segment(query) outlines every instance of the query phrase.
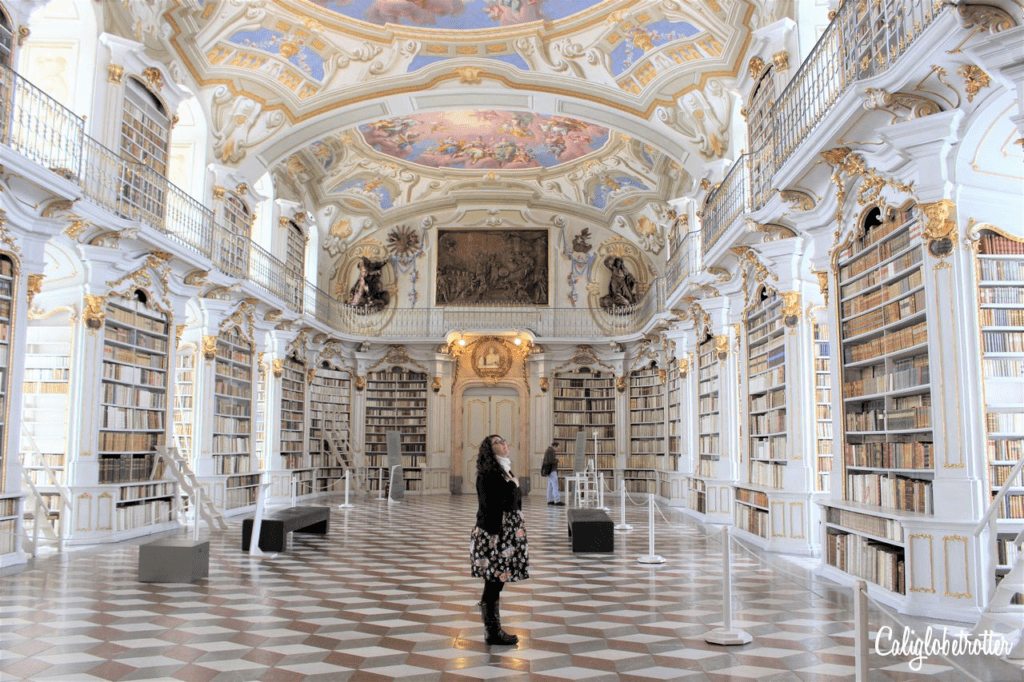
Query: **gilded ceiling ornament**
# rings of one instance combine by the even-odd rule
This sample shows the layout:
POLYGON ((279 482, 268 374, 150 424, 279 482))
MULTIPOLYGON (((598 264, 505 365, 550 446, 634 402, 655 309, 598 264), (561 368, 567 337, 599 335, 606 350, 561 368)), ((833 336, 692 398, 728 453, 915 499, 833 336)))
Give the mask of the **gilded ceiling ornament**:
POLYGON ((118 84, 122 83, 125 69, 121 66, 113 64, 108 64, 108 82, 116 83, 118 84))
POLYGON ((787 51, 783 50, 772 55, 772 59, 774 66, 777 71, 786 71, 789 67, 789 56, 787 51))
POLYGON ((782 201, 790 204, 795 209, 805 211, 811 210, 815 207, 816 202, 812 196, 807 192, 800 190, 791 189, 781 191, 779 196, 782 201))
POLYGON ((274 359, 272 362, 272 373, 275 378, 281 378, 283 375, 284 359, 274 359))
POLYGON ((881 89, 868 88, 865 92, 865 100, 862 107, 867 110, 879 110, 884 111, 893 117, 891 123, 899 121, 907 121, 941 112, 941 107, 931 99, 922 95, 899 92, 891 93, 881 89))
POLYGON ((205 360, 210 361, 214 360, 216 356, 216 347, 217 337, 213 335, 203 335, 201 342, 201 352, 205 360))
POLYGON ((815 274, 818 280, 818 285, 826 306, 828 305, 829 288, 828 281, 828 275, 827 271, 812 271, 812 274, 815 274))
POLYGON ((161 91, 164 84, 164 79, 160 70, 154 67, 148 67, 142 71, 142 75, 146 82, 150 90, 157 92, 161 91))
POLYGON ((458 77, 461 84, 478 84, 482 83, 481 73, 483 72, 483 69, 476 67, 471 67, 467 66, 454 69, 453 72, 458 77))
POLYGON ((428 372, 427 368, 410 358, 405 347, 400 345, 390 345, 384 357, 366 370, 372 372, 375 368, 385 364, 403 364, 413 366, 426 373, 428 372))
POLYGON ((84 295, 85 305, 83 312, 83 318, 87 328, 95 330, 100 328, 103 324, 105 317, 104 304, 105 306, 105 297, 89 294, 84 295))
POLYGON ((749 73, 752 79, 757 79, 759 75, 765 67, 765 63, 763 59, 757 56, 753 56, 749 61, 748 66, 749 73))
POLYGON ((936 202, 917 204, 926 219, 923 235, 928 242, 929 251, 934 257, 944 258, 951 253, 957 240, 956 206, 950 199, 943 199, 936 202))
POLYGON ((34 296, 41 291, 43 281, 45 277, 45 274, 29 274, 27 284, 27 306, 31 308, 34 296))
POLYGON ((1004 10, 991 4, 970 4, 964 3, 956 5, 961 26, 968 29, 976 27, 980 30, 986 30, 991 34, 1011 29, 1016 25, 1012 16, 1004 10))
POLYGON ((957 69, 957 73, 964 79, 968 102, 972 102, 975 96, 981 88, 990 86, 990 77, 979 67, 972 65, 962 65, 957 69))

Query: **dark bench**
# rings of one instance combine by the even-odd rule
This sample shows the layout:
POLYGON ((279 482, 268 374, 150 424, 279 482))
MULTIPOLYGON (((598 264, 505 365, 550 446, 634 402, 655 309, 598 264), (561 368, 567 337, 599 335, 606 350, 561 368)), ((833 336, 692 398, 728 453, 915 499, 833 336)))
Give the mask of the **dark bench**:
POLYGON ((600 509, 580 508, 571 508, 567 510, 568 526, 568 534, 571 539, 573 552, 614 552, 614 537, 613 524, 607 513, 600 509))
MULTIPOLYGON (((289 507, 264 513, 262 520, 258 547, 262 550, 277 552, 284 551, 288 532, 308 533, 326 535, 328 531, 330 507, 310 507, 289 507)), ((242 550, 248 552, 252 533, 253 518, 243 519, 242 539, 242 550)))

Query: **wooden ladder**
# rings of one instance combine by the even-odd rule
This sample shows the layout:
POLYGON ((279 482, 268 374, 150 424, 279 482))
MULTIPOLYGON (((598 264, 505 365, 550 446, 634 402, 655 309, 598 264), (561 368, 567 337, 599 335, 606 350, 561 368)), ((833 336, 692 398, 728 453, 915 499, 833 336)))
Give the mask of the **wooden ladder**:
POLYGON ((209 495, 197 495, 197 491, 201 489, 201 485, 186 459, 182 456, 177 447, 156 446, 157 458, 167 464, 166 468, 177 481, 188 496, 194 507, 211 529, 215 527, 222 531, 227 530, 228 526, 221 513, 209 495), (198 497, 199 504, 195 505, 198 497))

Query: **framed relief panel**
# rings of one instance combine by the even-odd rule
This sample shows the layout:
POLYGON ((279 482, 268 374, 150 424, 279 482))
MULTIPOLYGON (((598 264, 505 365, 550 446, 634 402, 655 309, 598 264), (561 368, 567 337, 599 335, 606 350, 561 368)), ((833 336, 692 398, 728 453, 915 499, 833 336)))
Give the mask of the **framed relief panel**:
POLYGON ((493 304, 548 305, 549 295, 548 231, 543 229, 531 230, 468 230, 440 229, 438 233, 438 250, 436 276, 436 306, 447 306, 493 304))

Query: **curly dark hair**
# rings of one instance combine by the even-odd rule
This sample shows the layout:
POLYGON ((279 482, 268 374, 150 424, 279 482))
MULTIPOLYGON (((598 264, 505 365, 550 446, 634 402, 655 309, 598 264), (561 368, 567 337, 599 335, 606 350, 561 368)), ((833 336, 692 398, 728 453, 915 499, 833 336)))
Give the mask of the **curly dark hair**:
POLYGON ((502 470, 501 466, 498 462, 492 444, 492 439, 501 437, 497 434, 491 434, 483 439, 478 449, 477 468, 477 474, 482 475, 497 470, 502 470))

